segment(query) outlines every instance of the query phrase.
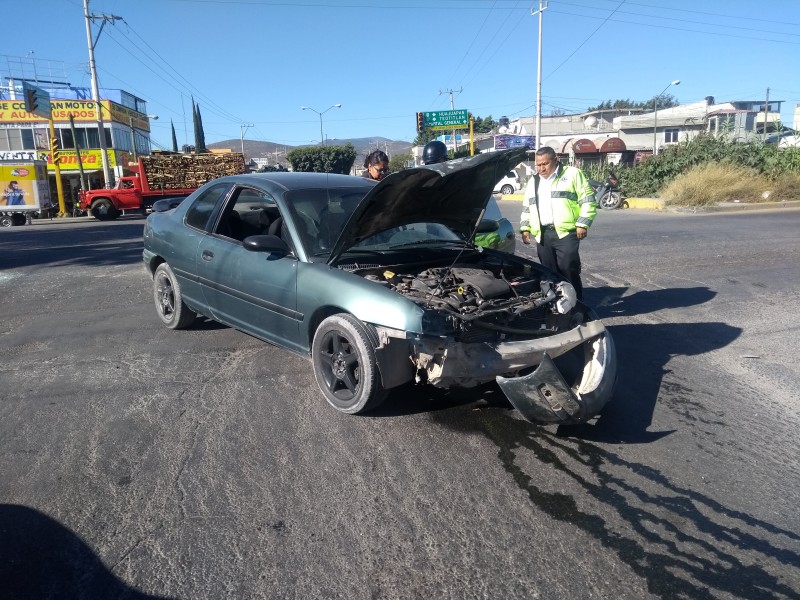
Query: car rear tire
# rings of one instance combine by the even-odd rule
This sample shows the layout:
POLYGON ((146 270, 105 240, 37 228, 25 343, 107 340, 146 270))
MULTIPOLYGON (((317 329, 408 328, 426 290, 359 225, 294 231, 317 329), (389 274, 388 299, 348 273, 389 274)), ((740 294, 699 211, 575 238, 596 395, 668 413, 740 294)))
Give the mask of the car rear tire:
POLYGON ((514 190, 513 186, 507 184, 502 186, 501 190, 501 194, 506 195, 513 194, 514 190))
POLYGON ((167 263, 163 263, 157 267, 154 276, 154 284, 153 291, 157 314, 164 325, 171 329, 183 329, 192 324, 196 317, 196 313, 189 308, 183 301, 180 286, 173 272, 167 263))
POLYGON ((14 225, 12 218, 10 215, 3 215, 1 216, 0 217, 0 227, 10 227, 14 225))
POLYGON ((119 216, 119 212, 109 199, 101 198, 92 203, 91 212, 92 216, 99 220, 111 220, 115 219, 119 216))
POLYGON ((375 408, 383 402, 388 393, 383 387, 375 355, 378 335, 349 314, 338 314, 329 317, 322 321, 315 334, 312 346, 312 354, 315 378, 327 402, 339 411, 349 414, 361 413, 375 408))

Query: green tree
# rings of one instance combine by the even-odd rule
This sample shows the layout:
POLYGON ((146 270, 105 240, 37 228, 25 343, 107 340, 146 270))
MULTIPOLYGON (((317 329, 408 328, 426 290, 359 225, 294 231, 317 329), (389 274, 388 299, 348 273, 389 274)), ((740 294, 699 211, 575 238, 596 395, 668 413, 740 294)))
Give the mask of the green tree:
POLYGON ((482 118, 478 116, 473 116, 473 133, 489 133, 499 125, 490 115, 488 117, 482 118))
POLYGON ((194 127, 195 149, 195 153, 199 154, 207 152, 202 122, 199 106, 200 105, 195 103, 192 96, 193 125, 194 127))
POLYGON ((197 104, 197 118, 199 129, 199 136, 198 153, 204 153, 208 152, 205 141, 205 137, 201 114, 199 104, 197 104))
POLYGON ((395 155, 390 158, 389 165, 389 173, 394 173, 399 172, 406 169, 408 167, 406 165, 413 161, 413 157, 411 153, 407 153, 405 154, 395 155))
POLYGON ((173 121, 171 119, 171 124, 172 146, 172 151, 177 153, 178 151, 178 146, 176 134, 173 121))
POLYGON ((350 174, 358 152, 351 143, 340 146, 319 146, 298 148, 287 153, 286 157, 292 166, 292 170, 298 172, 310 172, 329 173, 350 174))
MULTIPOLYGON (((608 100, 601 103, 599 105, 587 108, 587 112, 616 109, 631 109, 652 110, 656 99, 655 95, 653 98, 645 101, 632 101, 629 99, 619 99, 614 101, 608 100)), ((675 97, 669 94, 662 94, 658 99, 658 109, 671 108, 680 104, 675 97)))
POLYGON ((427 129, 419 132, 413 142, 413 146, 423 146, 429 142, 437 138, 441 133, 437 131, 432 131, 427 129))

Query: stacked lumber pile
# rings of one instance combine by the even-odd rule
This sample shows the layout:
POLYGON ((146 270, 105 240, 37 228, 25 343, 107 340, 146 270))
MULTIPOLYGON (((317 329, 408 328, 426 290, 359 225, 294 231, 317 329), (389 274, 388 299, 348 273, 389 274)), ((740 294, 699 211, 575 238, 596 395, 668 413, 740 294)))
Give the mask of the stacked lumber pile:
POLYGON ((238 174, 246 172, 244 157, 241 153, 227 153, 225 154, 208 154, 154 155, 141 157, 145 175, 150 189, 156 190, 196 189, 211 180, 222 176, 238 174))

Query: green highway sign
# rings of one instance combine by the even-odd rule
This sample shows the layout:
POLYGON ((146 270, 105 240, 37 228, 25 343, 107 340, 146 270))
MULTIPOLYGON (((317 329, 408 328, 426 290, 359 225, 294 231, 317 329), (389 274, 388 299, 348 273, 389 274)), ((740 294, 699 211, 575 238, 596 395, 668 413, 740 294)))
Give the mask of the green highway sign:
POLYGON ((469 127, 468 112, 465 108, 461 110, 451 110, 443 111, 423 112, 424 128, 432 131, 443 130, 461 129, 469 127))

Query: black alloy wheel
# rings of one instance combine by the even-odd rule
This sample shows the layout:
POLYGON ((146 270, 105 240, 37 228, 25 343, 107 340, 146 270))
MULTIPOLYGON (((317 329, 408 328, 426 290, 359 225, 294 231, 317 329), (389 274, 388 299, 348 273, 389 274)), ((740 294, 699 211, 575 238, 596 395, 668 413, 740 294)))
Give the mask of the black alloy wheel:
POLYGON ((387 394, 382 384, 375 354, 377 343, 377 333, 349 314, 338 314, 329 317, 322 321, 315 334, 312 346, 312 354, 315 377, 320 388, 328 403, 339 411, 349 414, 361 413, 375 408, 383 402, 387 394))
POLYGON ((157 314, 164 325, 171 329, 184 329, 193 323, 197 315, 183 301, 180 286, 172 270, 167 263, 163 263, 157 267, 154 274, 153 293, 157 314))

